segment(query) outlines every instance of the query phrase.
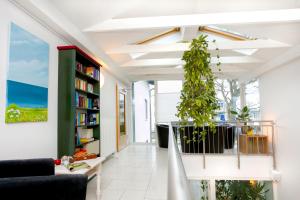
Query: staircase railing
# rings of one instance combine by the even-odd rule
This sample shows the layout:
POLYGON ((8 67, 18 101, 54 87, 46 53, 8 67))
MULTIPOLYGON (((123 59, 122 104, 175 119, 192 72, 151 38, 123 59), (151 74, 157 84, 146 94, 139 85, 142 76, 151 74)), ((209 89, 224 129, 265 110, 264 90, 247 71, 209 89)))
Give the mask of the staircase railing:
POLYGON ((171 123, 169 126, 169 133, 168 154, 168 200, 193 200, 192 194, 191 193, 189 184, 185 171, 181 157, 177 144, 175 142, 173 131, 171 123))

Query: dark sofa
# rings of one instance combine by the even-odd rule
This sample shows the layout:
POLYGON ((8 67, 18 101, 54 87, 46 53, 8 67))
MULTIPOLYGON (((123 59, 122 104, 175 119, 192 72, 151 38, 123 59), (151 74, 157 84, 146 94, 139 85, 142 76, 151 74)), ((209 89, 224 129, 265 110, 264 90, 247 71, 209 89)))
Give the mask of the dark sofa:
POLYGON ((86 196, 87 182, 87 176, 83 175, 63 175, 55 176, 55 168, 53 159, 31 159, 27 160, 14 160, 0 161, 0 200, 7 200, 27 199, 34 200, 85 200, 86 196))

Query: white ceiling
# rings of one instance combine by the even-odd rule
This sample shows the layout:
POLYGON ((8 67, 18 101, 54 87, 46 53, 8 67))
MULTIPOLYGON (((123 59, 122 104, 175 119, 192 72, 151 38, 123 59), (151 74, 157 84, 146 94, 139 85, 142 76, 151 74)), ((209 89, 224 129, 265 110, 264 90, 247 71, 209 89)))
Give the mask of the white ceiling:
MULTIPOLYGON (((150 25, 139 29, 127 29, 122 30, 114 29, 103 32, 99 30, 89 32, 85 31, 96 26, 100 27, 104 23, 114 23, 112 20, 132 18, 170 16, 215 13, 268 10, 289 9, 300 8, 300 0, 249 0, 245 1, 237 0, 228 0, 224 1, 216 0, 122 0, 50 0, 38 0, 48 2, 59 11, 73 24, 94 44, 99 48, 104 50, 114 62, 118 65, 118 69, 127 75, 130 80, 155 79, 175 79, 182 78, 182 69, 175 67, 179 64, 163 64, 160 66, 156 64, 145 64, 149 63, 149 59, 180 59, 183 51, 149 53, 145 52, 141 55, 133 58, 133 54, 128 53, 108 54, 111 50, 134 44, 140 41, 170 29, 170 27, 164 27, 154 28, 150 25), (129 63, 142 63, 146 66, 139 65, 124 67, 129 63)), ((289 21, 283 21, 275 23, 270 22, 264 23, 243 23, 227 25, 221 24, 215 26, 259 39, 269 39, 289 45, 288 47, 284 45, 280 48, 262 48, 258 50, 250 56, 253 61, 245 63, 240 62, 235 62, 223 64, 221 74, 216 72, 217 75, 224 77, 249 79, 264 72, 263 67, 269 65, 269 63, 295 48, 300 44, 300 19, 293 22, 289 21), (254 62, 254 60, 260 60, 260 62, 254 62)), ((177 32, 148 44, 168 44, 177 43, 182 40, 182 32, 177 32)), ((245 55, 236 51, 230 50, 220 50, 220 57, 240 57, 245 55)), ((209 40, 215 39, 220 42, 229 40, 209 33, 209 40)), ((155 63, 163 62, 163 60, 155 60, 155 63)), ((186 30, 192 30, 190 26, 186 30)), ((216 53, 212 52, 213 57, 216 53)), ((196 27, 203 25, 204 24, 200 24, 196 27)), ((158 20, 165 18, 158 18, 158 20)))

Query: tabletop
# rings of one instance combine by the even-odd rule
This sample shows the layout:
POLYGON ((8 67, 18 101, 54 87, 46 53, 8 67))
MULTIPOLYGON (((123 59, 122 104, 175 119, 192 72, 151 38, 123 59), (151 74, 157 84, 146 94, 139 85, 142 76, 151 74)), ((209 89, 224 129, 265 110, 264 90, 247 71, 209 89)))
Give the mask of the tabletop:
POLYGON ((83 160, 81 161, 77 161, 74 163, 79 162, 84 162, 91 166, 90 168, 77 170, 73 172, 72 172, 65 167, 66 166, 60 165, 56 165, 55 168, 55 173, 56 175, 65 174, 88 174, 88 173, 96 168, 101 165, 101 163, 106 159, 103 157, 98 157, 94 159, 83 160))

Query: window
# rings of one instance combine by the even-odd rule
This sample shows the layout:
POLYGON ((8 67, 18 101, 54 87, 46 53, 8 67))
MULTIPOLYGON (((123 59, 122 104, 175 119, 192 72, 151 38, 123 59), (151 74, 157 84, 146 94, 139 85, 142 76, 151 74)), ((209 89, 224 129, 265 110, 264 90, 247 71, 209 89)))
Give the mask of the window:
POLYGON ((257 80, 255 80, 248 83, 245 88, 245 93, 246 105, 249 107, 250 111, 250 116, 252 120, 260 120, 260 104, 259 87, 259 81, 257 80))
POLYGON ((223 79, 219 79, 215 81, 216 87, 216 91, 219 102, 220 109, 217 111, 217 115, 216 120, 219 121, 223 121, 227 120, 230 121, 234 119, 234 117, 231 113, 230 111, 233 110, 237 110, 235 109, 240 108, 240 88, 238 80, 223 79))
POLYGON ((175 80, 177 81, 157 81, 157 89, 158 93, 179 93, 182 89, 182 81, 181 81, 175 80))

